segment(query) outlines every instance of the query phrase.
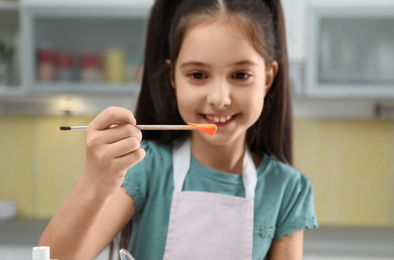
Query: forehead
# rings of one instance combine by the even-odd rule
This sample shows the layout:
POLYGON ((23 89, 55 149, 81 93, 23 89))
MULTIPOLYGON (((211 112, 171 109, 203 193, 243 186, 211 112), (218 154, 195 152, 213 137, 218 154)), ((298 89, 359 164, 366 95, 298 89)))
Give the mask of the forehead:
POLYGON ((239 39, 243 39, 262 56, 264 52, 263 49, 264 43, 263 34, 256 24, 252 19, 243 15, 239 14, 232 14, 220 13, 222 14, 211 15, 207 15, 207 14, 195 16, 191 18, 187 21, 183 23, 184 29, 184 33, 181 40, 180 45, 183 45, 185 38, 189 36, 191 32, 195 33, 194 29, 209 28, 209 25, 214 25, 218 27, 226 27, 227 33, 232 35, 239 39))
POLYGON ((214 24, 218 26, 228 26, 230 30, 234 33, 239 35, 246 39, 249 39, 251 35, 256 33, 252 25, 252 21, 248 18, 241 15, 232 14, 228 14, 222 13, 224 14, 208 15, 199 15, 191 18, 186 23, 185 28, 186 26, 185 35, 194 28, 201 26, 214 24))
POLYGON ((178 60, 187 59, 201 60, 202 59, 216 61, 229 61, 227 62, 243 59, 251 59, 255 61, 263 59, 262 57, 251 42, 248 37, 245 36, 245 32, 240 29, 244 26, 240 26, 234 19, 209 19, 199 23, 194 23, 189 27, 184 36, 182 42, 178 58, 178 60))

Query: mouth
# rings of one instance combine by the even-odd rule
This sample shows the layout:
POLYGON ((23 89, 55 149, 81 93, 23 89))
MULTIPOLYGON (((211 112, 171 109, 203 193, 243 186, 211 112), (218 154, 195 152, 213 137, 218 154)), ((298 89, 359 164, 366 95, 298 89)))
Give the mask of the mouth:
POLYGON ((232 121, 235 117, 234 115, 219 115, 207 114, 203 116, 207 119, 207 120, 209 123, 213 123, 219 126, 222 126, 227 124, 232 121))

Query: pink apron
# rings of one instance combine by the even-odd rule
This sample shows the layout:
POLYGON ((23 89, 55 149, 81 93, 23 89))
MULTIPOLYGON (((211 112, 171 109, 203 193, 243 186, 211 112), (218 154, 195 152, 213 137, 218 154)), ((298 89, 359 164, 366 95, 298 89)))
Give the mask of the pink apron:
POLYGON ((164 259, 169 260, 202 259, 207 260, 212 259, 219 260, 224 259, 229 260, 233 259, 235 260, 252 259, 253 235, 254 213, 254 196, 257 179, 256 169, 249 151, 246 149, 243 164, 243 181, 245 189, 246 198, 238 197, 216 193, 193 191, 182 191, 184 181, 190 166, 190 140, 187 140, 182 143, 174 146, 173 152, 174 190, 170 215, 170 219, 165 250, 164 259))

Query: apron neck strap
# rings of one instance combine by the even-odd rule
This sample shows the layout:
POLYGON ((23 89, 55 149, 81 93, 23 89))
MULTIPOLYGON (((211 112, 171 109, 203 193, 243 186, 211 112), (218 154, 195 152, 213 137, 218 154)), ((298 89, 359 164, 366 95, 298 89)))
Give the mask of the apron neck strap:
POLYGON ((188 173, 190 166, 191 156, 190 139, 188 138, 185 140, 181 140, 174 142, 172 154, 173 154, 173 168, 174 188, 174 192, 178 192, 182 191, 183 186, 186 175, 188 173))
POLYGON ((245 195, 246 199, 254 201, 256 184, 257 184, 257 171, 250 151, 248 147, 246 147, 243 162, 243 175, 242 173, 243 182, 245 189, 245 195))
MULTIPOLYGON (((173 168, 174 188, 174 192, 181 192, 183 187, 184 181, 190 167, 191 156, 190 139, 174 142, 173 151, 173 168)), ((257 184, 257 172, 250 151, 246 146, 243 162, 243 172, 242 177, 245 190, 245 195, 246 199, 254 201, 256 182, 257 184)))

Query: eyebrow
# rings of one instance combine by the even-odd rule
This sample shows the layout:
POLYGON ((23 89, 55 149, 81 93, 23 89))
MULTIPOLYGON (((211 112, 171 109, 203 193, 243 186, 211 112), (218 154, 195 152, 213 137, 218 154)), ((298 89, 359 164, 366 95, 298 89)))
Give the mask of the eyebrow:
POLYGON ((187 61, 189 62, 185 62, 180 65, 181 68, 189 66, 208 66, 207 64, 202 62, 196 61, 187 61))
POLYGON ((258 66, 257 65, 255 62, 248 60, 242 60, 240 61, 239 61, 233 64, 233 66, 246 65, 258 66))
MULTIPOLYGON (((185 62, 180 65, 181 68, 189 66, 193 66, 208 67, 209 65, 205 63, 198 61, 187 61, 189 62, 185 62)), ((231 65, 232 66, 249 65, 256 66, 258 65, 254 62, 249 60, 241 60, 236 62, 231 65)))

